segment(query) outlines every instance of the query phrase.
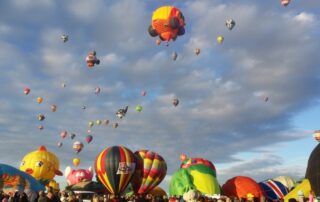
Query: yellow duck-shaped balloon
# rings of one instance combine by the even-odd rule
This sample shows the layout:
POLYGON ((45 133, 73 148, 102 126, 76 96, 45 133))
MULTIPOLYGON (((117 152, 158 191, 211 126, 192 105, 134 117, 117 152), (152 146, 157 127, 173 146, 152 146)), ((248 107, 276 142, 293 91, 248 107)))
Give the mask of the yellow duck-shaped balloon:
POLYGON ((20 167, 20 170, 25 172, 29 174, 41 182, 45 183, 53 179, 55 175, 57 175, 62 176, 62 172, 59 169, 59 160, 56 156, 56 155, 48 151, 47 151, 45 146, 41 146, 38 150, 30 152, 31 153, 26 154, 22 160, 20 167))

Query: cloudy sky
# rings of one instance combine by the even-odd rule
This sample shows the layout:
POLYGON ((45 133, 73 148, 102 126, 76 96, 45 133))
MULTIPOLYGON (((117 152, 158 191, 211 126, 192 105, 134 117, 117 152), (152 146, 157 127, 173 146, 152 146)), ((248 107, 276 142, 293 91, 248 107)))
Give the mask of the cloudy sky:
MULTIPOLYGON (((179 167, 179 154, 184 153, 191 157, 202 157, 211 160, 217 167, 218 180, 221 185, 228 179, 237 175, 247 175, 258 181, 282 175, 289 175, 297 179, 303 177, 310 152, 317 144, 311 135, 319 126, 317 120, 320 113, 320 76, 320 39, 320 2, 313 0, 294 1, 287 7, 281 6, 278 0, 265 1, 255 0, 226 1, 222 0, 107 0, 68 0, 13 0, 0 2, 0 81, 2 85, 0 100, 0 144, 1 162, 18 167, 24 155, 42 145, 59 157, 61 170, 72 163, 72 158, 81 157, 81 167, 93 166, 96 155, 107 146, 123 145, 134 151, 141 149, 149 149, 163 155, 168 165, 168 176, 161 186, 166 188, 171 176, 179 167), (150 24, 153 10, 162 5, 174 5, 181 9, 186 19, 186 34, 167 46, 163 43, 159 46, 155 45, 156 38, 149 36, 147 29, 150 24), (84 140, 88 129, 88 121, 108 119, 111 123, 106 126, 94 126, 91 131, 94 140, 88 145, 84 140), (102 63, 89 70, 85 62, 86 53, 94 49, 102 63), (71 147, 75 140, 83 141, 86 147, 77 156, 71 147), (128 114, 121 121, 114 115, 117 110, 128 105, 128 114), (236 27, 230 32, 225 26, 225 21, 230 18, 236 21, 236 27), (59 133, 64 130, 77 135, 73 141, 69 137, 62 140, 59 133), (60 39, 60 34, 69 34, 69 42, 63 43, 60 39), (220 34, 226 39, 222 45, 217 45, 216 38, 220 34), (181 102, 176 108, 171 105, 172 98, 178 98, 181 102), (36 118, 40 112, 47 118, 41 123, 36 118), (134 111, 137 104, 144 106, 141 113, 134 111), (173 61, 170 56, 174 51, 178 53, 177 61, 173 61), (28 96, 23 93, 24 86, 32 90, 28 96), (44 98, 42 105, 36 102, 38 95, 44 98), (49 110, 53 103, 58 107, 55 113, 49 110), (194 54, 194 48, 201 48, 200 56, 194 54), (95 95, 94 90, 99 85, 102 93, 95 95), (115 129, 110 126, 117 121, 120 126, 115 129), (144 97, 139 94, 143 89, 148 92, 144 97), (42 131, 37 128, 40 123, 45 127, 42 131), (62 148, 56 147, 59 141, 63 142, 62 148), (65 88, 60 87, 62 83, 66 84, 65 88), (270 100, 264 102, 266 95, 270 100)), ((59 176, 58 181, 64 183, 64 178, 59 176)))

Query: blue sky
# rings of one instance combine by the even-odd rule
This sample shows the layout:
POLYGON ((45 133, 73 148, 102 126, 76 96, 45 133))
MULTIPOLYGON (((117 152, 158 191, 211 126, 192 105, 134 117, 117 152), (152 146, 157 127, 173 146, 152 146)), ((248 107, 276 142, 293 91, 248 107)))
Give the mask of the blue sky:
MULTIPOLYGON (((75 140, 84 141, 88 128, 86 123, 100 119, 109 119, 111 123, 118 122, 119 126, 116 130, 110 126, 94 126, 92 130, 93 140, 79 155, 82 161, 80 167, 91 167, 97 154, 106 147, 122 144, 134 151, 141 149, 149 149, 157 152, 165 158, 168 165, 168 176, 161 186, 166 188, 171 176, 179 165, 179 154, 184 153, 191 157, 202 157, 211 160, 217 167, 218 181, 222 184, 228 179, 237 175, 248 175, 259 181, 282 175, 290 175, 297 179, 304 176, 308 156, 317 143, 312 139, 312 132, 318 128, 318 117, 320 113, 319 94, 320 60, 318 56, 320 44, 318 37, 320 33, 319 24, 320 2, 312 0, 294 1, 287 7, 282 7, 278 1, 241 0, 237 1, 207 0, 148 1, 134 0, 93 0, 89 2, 84 0, 57 1, 49 0, 14 0, 0 3, 0 82, 2 86, 0 101, 0 145, 3 162, 18 167, 23 156, 43 144, 60 158, 61 170, 72 164, 72 160, 76 155, 72 150, 73 139, 68 138, 61 140, 59 135, 62 130, 77 134, 75 140), (147 32, 153 10, 168 3, 180 8, 186 19, 186 34, 168 45, 155 46, 155 39, 149 36, 147 32), (96 50, 101 63, 92 69, 86 68, 85 57, 90 50, 96 50), (129 109, 127 116, 120 121, 115 115, 116 110, 128 105, 129 109), (231 17, 237 22, 235 28, 230 32, 223 23, 231 17), (226 39, 221 46, 216 43, 217 35, 223 35, 226 39), (62 43, 59 36, 64 33, 69 35, 69 42, 62 43), (176 108, 171 105, 172 98, 178 98, 181 102, 176 108), (140 103, 144 110, 138 114, 133 108, 140 103), (23 94, 23 87, 31 87, 31 93, 27 96, 23 94), (47 118, 41 123, 36 119, 40 112, 47 118), (57 113, 50 112, 50 104, 58 105, 57 113), (42 95, 45 101, 40 105, 34 100, 42 95), (174 51, 178 53, 177 61, 173 61, 170 56, 174 51), (195 56, 193 52, 196 47, 201 49, 200 56, 195 56), (97 96, 93 91, 98 85, 102 92, 97 96), (147 97, 140 96, 141 89, 147 90, 147 97), (44 131, 36 129, 39 124, 44 124, 44 131), (55 145, 62 140, 64 145, 60 148, 55 145), (265 96, 269 97, 268 103, 262 100, 265 96), (61 83, 65 83, 66 87, 61 89, 61 83), (86 110, 80 109, 83 105, 87 106, 86 110)), ((58 181, 64 184, 64 177, 58 177, 58 181)))

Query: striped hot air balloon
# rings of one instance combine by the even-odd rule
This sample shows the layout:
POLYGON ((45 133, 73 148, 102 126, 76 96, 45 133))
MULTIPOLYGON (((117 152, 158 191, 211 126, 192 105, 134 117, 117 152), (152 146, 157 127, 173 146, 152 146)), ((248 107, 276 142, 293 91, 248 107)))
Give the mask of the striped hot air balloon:
POLYGON ((158 154, 154 152, 147 150, 140 150, 135 152, 135 153, 137 160, 136 159, 137 164, 136 171, 132 180, 132 186, 135 193, 140 194, 146 194, 154 188, 163 180, 166 175, 167 171, 167 166, 165 160, 158 154))
POLYGON ((108 147, 101 152, 97 157, 95 161, 95 168, 96 174, 100 180, 107 189, 111 194, 120 195, 125 189, 130 181, 133 174, 135 170, 135 156, 130 150, 123 146, 111 146, 113 147, 108 147))
POLYGON ((264 191, 266 199, 274 201, 276 200, 283 199, 286 194, 288 194, 288 189, 280 182, 272 180, 267 180, 259 183, 260 186, 264 191))

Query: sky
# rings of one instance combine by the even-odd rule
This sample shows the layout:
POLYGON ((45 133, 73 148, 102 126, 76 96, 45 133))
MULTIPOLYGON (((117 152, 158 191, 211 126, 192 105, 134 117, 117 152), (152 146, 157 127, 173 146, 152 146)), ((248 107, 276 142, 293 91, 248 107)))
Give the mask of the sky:
MULTIPOLYGON (((286 174, 298 180, 304 176, 309 155, 317 143, 312 137, 313 131, 319 129, 318 123, 320 111, 320 66, 320 40, 320 2, 313 0, 293 1, 286 7, 281 6, 279 1, 241 0, 236 1, 216 0, 90 0, 14 0, 0 2, 0 81, 2 85, 0 100, 0 144, 1 162, 18 168, 23 156, 43 145, 50 151, 56 154, 60 161, 60 171, 72 165, 72 159, 78 156, 81 160, 80 168, 92 166, 97 155, 108 146, 122 145, 134 152, 140 149, 147 149, 158 153, 166 160, 168 168, 167 176, 160 186, 167 190, 172 175, 180 166, 179 156, 183 153, 190 157, 200 157, 208 159, 214 163, 217 169, 217 179, 221 185, 228 179, 238 175, 245 175, 259 181, 286 174), (147 30, 151 22, 152 13, 157 7, 173 4, 183 12, 186 22, 186 33, 167 46, 163 43, 157 46, 153 37, 149 36, 147 30), (110 119, 110 125, 95 126, 90 130, 94 140, 88 145, 84 140, 88 132, 88 121, 110 119), (90 70, 86 65, 85 58, 89 51, 97 51, 97 56, 101 63, 90 70), (76 155, 72 148, 73 141, 84 141, 84 149, 76 155), (127 115, 121 120, 115 116, 115 111, 129 105, 127 115), (226 19, 235 19, 236 25, 230 32, 225 25, 226 19), (76 138, 59 138, 63 130, 76 134, 76 138), (63 44, 60 38, 61 34, 67 34, 70 40, 63 44), (225 41, 219 45, 216 41, 217 35, 224 35, 225 41), (36 116, 41 113, 45 115, 45 120, 41 123, 36 116), (57 105, 57 112, 51 112, 49 108, 53 104, 57 105), (171 103, 174 98, 180 99, 176 108, 171 103), (37 96, 42 96, 44 100, 40 105, 36 101, 37 96), (140 113, 135 111, 136 104, 144 108, 140 113), (23 92, 26 86, 32 91, 27 96, 23 92), (170 55, 177 51, 177 60, 173 61, 170 55), (94 93, 95 87, 101 87, 100 95, 94 93), (197 57, 194 53, 195 48, 200 48, 201 52, 197 57), (120 123, 118 128, 112 128, 111 123, 120 123), (61 148, 56 147, 58 142, 64 143, 61 148), (141 96, 142 89, 147 92, 146 96, 141 96), (44 126, 43 130, 37 129, 40 124, 44 126), (268 101, 263 100, 267 95, 268 101)), ((65 183, 65 177, 56 177, 61 184, 65 183)))

